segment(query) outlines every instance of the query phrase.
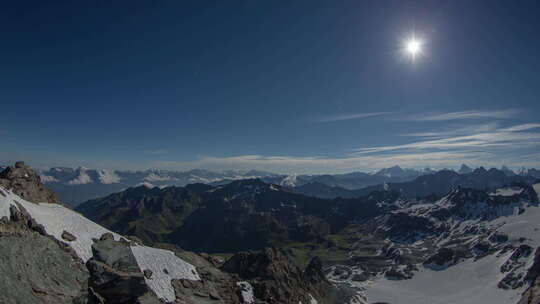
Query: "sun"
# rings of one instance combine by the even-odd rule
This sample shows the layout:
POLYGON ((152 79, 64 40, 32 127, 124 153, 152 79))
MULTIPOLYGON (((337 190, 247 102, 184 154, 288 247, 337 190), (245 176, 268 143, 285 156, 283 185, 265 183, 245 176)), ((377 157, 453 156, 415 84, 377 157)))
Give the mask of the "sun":
POLYGON ((415 59, 422 54, 423 50, 423 41, 413 36, 413 37, 407 39, 404 43, 404 52, 410 57, 414 60, 415 59))
POLYGON ((419 41, 414 39, 409 40, 411 41, 407 41, 406 45, 406 49, 408 53, 414 56, 415 55, 419 53, 421 49, 421 45, 419 41))

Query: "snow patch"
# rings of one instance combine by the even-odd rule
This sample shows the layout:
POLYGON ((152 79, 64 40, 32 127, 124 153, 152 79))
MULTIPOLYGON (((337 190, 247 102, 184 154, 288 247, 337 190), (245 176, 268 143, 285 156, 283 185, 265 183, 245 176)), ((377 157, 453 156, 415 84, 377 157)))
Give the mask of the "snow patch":
POLYGON ((143 186, 150 189, 157 187, 157 186, 151 183, 147 182, 142 182, 135 185, 135 187, 138 187, 143 186))
POLYGON ((295 174, 291 175, 290 175, 284 178, 280 183, 281 186, 294 187, 297 185, 297 175, 295 174))
POLYGON ((170 280, 175 279, 200 280, 200 278, 194 266, 177 257, 173 252, 166 250, 142 246, 132 246, 131 248, 137 262, 141 271, 148 269, 152 270, 152 275, 151 279, 145 279, 148 286, 156 293, 158 297, 166 300, 167 301, 175 301, 175 293, 170 280))
POLYGON ((517 195, 521 194, 524 190, 523 188, 515 187, 508 187, 504 188, 501 188, 492 193, 489 194, 492 196, 505 196, 505 197, 517 195))
POLYGON ((151 173, 147 175, 143 180, 147 182, 160 182, 174 180, 173 178, 167 175, 160 175, 153 173, 151 173))
POLYGON ((237 282, 237 286, 239 286, 241 290, 242 300, 243 298, 243 303, 247 304, 251 304, 255 303, 255 298, 254 296, 253 289, 250 283, 245 281, 240 281, 242 282, 237 282))
POLYGON ((308 294, 308 295, 310 299, 310 304, 318 304, 317 300, 310 294, 308 294))
POLYGON ((536 183, 538 184, 534 184, 533 187, 533 188, 537 194, 540 199, 540 183, 536 183))

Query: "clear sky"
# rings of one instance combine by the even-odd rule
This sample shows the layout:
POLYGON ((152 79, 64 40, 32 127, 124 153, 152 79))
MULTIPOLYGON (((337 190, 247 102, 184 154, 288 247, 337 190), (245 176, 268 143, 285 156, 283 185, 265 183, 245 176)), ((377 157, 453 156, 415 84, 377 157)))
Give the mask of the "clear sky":
POLYGON ((279 172, 338 172, 373 169, 399 164, 405 167, 452 167, 464 162, 470 165, 540 167, 540 1, 241 1, 7 1, 0 9, 0 112, 0 162, 22 159, 36 166, 79 165, 104 168, 156 168, 263 169, 279 172), (413 35, 422 40, 422 54, 413 60, 402 52, 404 41, 413 35))

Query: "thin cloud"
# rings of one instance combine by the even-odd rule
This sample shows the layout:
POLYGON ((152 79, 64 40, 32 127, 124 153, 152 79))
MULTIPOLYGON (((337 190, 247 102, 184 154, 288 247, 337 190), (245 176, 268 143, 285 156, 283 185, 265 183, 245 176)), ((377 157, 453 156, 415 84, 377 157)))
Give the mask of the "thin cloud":
POLYGON ((540 124, 538 123, 530 123, 526 124, 518 125, 507 128, 502 129, 502 131, 511 132, 524 131, 537 128, 540 128, 540 124))
POLYGON ((400 134, 400 136, 413 137, 419 137, 438 138, 452 136, 473 134, 482 133, 492 131, 498 128, 499 124, 495 123, 489 123, 487 124, 474 125, 456 128, 447 128, 441 131, 419 132, 408 133, 400 134))
POLYGON ((431 140, 426 140, 400 145, 391 145, 375 147, 370 147, 357 149, 355 154, 359 155, 363 154, 382 153, 392 151, 406 151, 456 149, 466 150, 469 149, 483 149, 495 147, 502 148, 516 148, 531 147, 540 145, 540 133, 532 132, 520 132, 522 131, 529 130, 540 126, 536 126, 536 124, 526 124, 479 133, 471 135, 459 136, 452 136, 431 140))
POLYGON ((360 113, 350 114, 338 115, 330 116, 323 118, 317 121, 322 123, 327 122, 341 121, 348 120, 358 119, 388 115, 392 113, 390 112, 371 112, 367 113, 360 113))
POLYGON ((422 115, 418 115, 407 117, 403 120, 412 121, 445 121, 454 120, 475 119, 488 118, 503 119, 507 119, 515 116, 521 112, 516 109, 508 109, 506 110, 498 110, 490 111, 474 110, 454 112, 440 113, 435 113, 422 115))
POLYGON ((169 153, 169 151, 164 149, 156 149, 154 150, 149 150, 145 151, 146 154, 157 155, 165 155, 169 153))
POLYGON ((306 173, 310 174, 317 173, 347 172, 356 171, 367 171, 392 166, 396 164, 407 167, 417 167, 419 163, 423 166, 440 167, 447 167, 454 166, 466 159, 470 160, 475 159, 479 159, 487 154, 481 152, 464 154, 462 153, 437 152, 433 153, 399 154, 376 156, 348 156, 340 158, 308 157, 277 156, 247 155, 228 157, 205 157, 192 162, 184 162, 164 161, 154 162, 152 166, 159 168, 174 168, 184 170, 195 168, 203 168, 211 170, 242 169, 252 169, 263 170, 280 173, 306 173))
POLYGON ((520 159, 510 156, 505 157, 488 151, 439 151, 431 152, 420 151, 409 153, 392 153, 380 155, 351 155, 340 158, 308 157, 279 156, 247 155, 228 157, 204 157, 195 161, 189 162, 162 161, 153 163, 153 167, 161 168, 187 170, 194 168, 202 168, 212 170, 243 169, 253 169, 269 171, 279 173, 304 173, 308 174, 349 172, 354 171, 370 171, 399 164, 401 166, 409 168, 421 168, 425 167, 438 168, 444 168, 455 167, 462 163, 478 166, 498 167, 503 163, 513 167, 526 166, 538 166, 540 162, 539 158, 520 159))

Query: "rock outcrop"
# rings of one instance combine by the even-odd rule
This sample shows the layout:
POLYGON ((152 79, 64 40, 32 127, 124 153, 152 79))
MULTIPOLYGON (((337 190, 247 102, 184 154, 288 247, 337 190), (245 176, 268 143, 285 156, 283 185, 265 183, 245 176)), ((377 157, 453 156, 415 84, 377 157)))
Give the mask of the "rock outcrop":
POLYGON ((41 179, 39 175, 27 165, 23 162, 18 162, 12 167, 8 167, 1 172, 0 173, 0 186, 10 190, 25 200, 36 203, 61 203, 55 193, 45 188, 41 181, 41 179))
POLYGON ((530 284, 529 288, 524 292, 521 299, 518 304, 540 304, 540 248, 536 248, 535 255, 533 265, 530 267, 525 276, 525 280, 530 284))

